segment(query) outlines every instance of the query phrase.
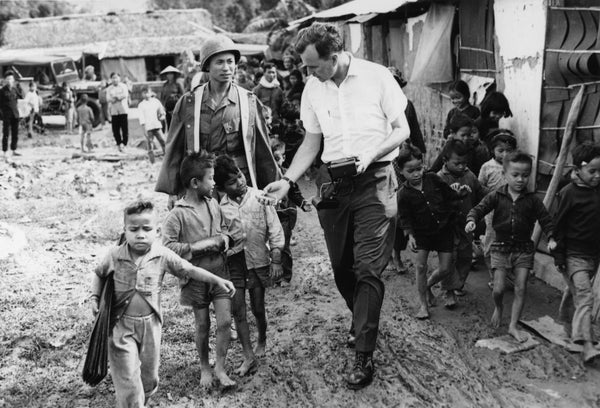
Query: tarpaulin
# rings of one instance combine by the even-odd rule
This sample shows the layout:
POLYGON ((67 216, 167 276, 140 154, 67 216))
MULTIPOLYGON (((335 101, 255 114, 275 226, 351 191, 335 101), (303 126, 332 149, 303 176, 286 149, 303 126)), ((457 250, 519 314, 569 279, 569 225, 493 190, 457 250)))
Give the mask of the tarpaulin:
POLYGON ((122 78, 126 76, 133 82, 143 82, 147 80, 147 75, 145 59, 143 58, 119 58, 117 59, 104 59, 100 61, 100 71, 106 75, 115 72, 120 74, 122 78))
POLYGON ((454 6, 436 3, 432 3, 430 8, 427 14, 416 54, 410 82, 429 83, 440 83, 449 82, 454 79, 452 61, 451 36, 455 10, 454 6))

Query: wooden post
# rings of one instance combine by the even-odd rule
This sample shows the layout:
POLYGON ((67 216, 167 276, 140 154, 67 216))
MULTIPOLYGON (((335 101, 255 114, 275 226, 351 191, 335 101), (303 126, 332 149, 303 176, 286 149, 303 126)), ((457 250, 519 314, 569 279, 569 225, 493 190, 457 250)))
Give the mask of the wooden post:
MULTIPOLYGON (((563 176, 563 172, 567 157, 570 145, 574 135, 578 117, 581 111, 583 97, 586 85, 582 85, 575 97, 569 111, 561 144, 554 171, 543 201, 546 208, 550 208, 556 195, 559 183, 563 176)), ((534 247, 537 248, 541 237, 541 227, 537 222, 532 237, 534 247)))

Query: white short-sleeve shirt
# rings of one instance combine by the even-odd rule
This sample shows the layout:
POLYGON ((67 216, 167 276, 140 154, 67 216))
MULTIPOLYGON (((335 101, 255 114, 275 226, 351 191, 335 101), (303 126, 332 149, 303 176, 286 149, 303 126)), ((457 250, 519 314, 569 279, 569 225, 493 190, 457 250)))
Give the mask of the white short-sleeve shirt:
MULTIPOLYGON (((407 100, 400 87, 386 67, 378 64, 350 56, 350 63, 347 75, 339 87, 331 80, 321 82, 315 77, 309 77, 303 92, 301 103, 301 119, 307 132, 323 134, 324 148, 321 159, 326 162, 357 156, 362 152, 373 149, 389 137, 392 129, 390 124, 405 112, 407 100)), ((378 161, 390 161, 398 155, 398 148, 382 157, 378 161)))

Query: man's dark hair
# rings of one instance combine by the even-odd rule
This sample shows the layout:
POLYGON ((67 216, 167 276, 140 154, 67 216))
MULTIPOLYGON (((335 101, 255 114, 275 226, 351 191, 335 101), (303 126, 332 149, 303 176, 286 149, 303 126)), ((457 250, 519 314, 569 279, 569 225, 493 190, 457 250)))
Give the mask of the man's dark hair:
POLYGON ((233 159, 227 155, 222 155, 217 157, 215 161, 214 174, 214 178, 216 186, 222 189, 227 181, 233 176, 237 176, 240 170, 233 159))
POLYGON ((444 150, 444 155, 443 157, 445 161, 449 160, 453 154, 454 154, 460 157, 464 157, 468 154, 469 150, 466 144, 461 140, 452 139, 447 142, 447 146, 444 150))
POLYGON ((9 70, 4 73, 4 78, 7 78, 8 76, 12 76, 14 77, 15 75, 13 71, 9 70))
POLYGON ((129 204, 125 207, 123 212, 125 222, 129 215, 140 214, 146 212, 153 212, 155 207, 153 203, 149 200, 139 199, 129 204))
POLYGON ((329 23, 313 23, 312 25, 303 29, 298 33, 295 45, 295 49, 298 54, 302 54, 310 44, 314 45, 320 59, 325 59, 329 57, 334 53, 337 53, 343 51, 343 38, 337 26, 329 23))
POLYGON ((581 168, 584 162, 587 164, 596 158, 600 157, 600 145, 589 141, 587 141, 578 145, 573 149, 572 154, 572 160, 574 167, 581 168))
POLYGON ((528 164, 532 169, 533 165, 533 161, 532 156, 520 150, 516 150, 511 152, 505 156, 503 163, 503 167, 506 169, 510 163, 524 163, 528 164))
POLYGON ((448 129, 453 133, 455 133, 460 129, 464 127, 472 127, 474 126, 474 122, 471 118, 467 116, 462 114, 458 114, 453 116, 448 125, 448 129))
POLYGON ((450 89, 451 91, 455 91, 463 95, 466 101, 469 101, 470 95, 470 90, 468 85, 465 81, 459 80, 458 80, 451 85, 450 89))
POLYGON ((265 62, 263 66, 264 71, 274 68, 276 68, 275 64, 272 62, 265 62))
POLYGON ((512 112, 510 109, 509 103, 505 95, 500 92, 492 92, 485 97, 481 104, 481 118, 489 118, 491 111, 504 112, 505 117, 512 117, 512 112))
POLYGON ((398 167, 398 169, 402 170, 406 163, 414 159, 423 160, 423 154, 421 150, 409 143, 405 143, 401 149, 398 156, 395 160, 398 167))
POLYGON ((507 129, 493 129, 489 134, 490 139, 491 137, 490 147, 492 151, 498 144, 503 143, 509 146, 511 150, 515 150, 517 146, 517 142, 514 136, 513 132, 507 129))
POLYGON ((203 179, 206 173, 206 170, 214 167, 214 155, 203 150, 203 151, 190 154, 183 159, 180 168, 180 179, 185 188, 189 188, 191 180, 194 178, 199 179, 203 179))

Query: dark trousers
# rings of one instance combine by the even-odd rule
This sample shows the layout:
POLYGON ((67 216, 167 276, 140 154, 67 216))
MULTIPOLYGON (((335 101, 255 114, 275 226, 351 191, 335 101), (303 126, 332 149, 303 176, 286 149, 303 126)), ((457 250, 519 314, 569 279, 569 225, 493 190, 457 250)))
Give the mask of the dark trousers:
POLYGON ((126 146, 128 142, 128 114, 121 114, 119 115, 112 115, 112 128, 113 136, 117 145, 122 144, 126 146))
MULTIPOLYGON (((372 352, 376 346, 380 313, 384 295, 384 284, 380 277, 388 262, 392 253, 396 226, 397 204, 396 196, 397 182, 391 165, 381 165, 377 162, 359 176, 343 180, 338 189, 339 208, 318 211, 319 220, 323 229, 337 287, 353 315, 354 334, 356 338, 356 352, 372 352)), ((321 191, 321 184, 330 180, 325 165, 320 168, 317 180, 318 191, 321 191)), ((323 195, 328 195, 330 189, 326 188, 323 195)))
POLYGON ((19 122, 19 119, 11 116, 3 118, 2 149, 5 153, 8 149, 9 132, 11 136, 10 150, 17 150, 19 122))

